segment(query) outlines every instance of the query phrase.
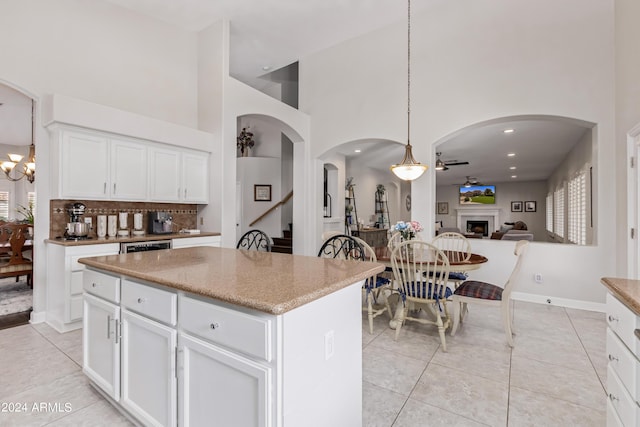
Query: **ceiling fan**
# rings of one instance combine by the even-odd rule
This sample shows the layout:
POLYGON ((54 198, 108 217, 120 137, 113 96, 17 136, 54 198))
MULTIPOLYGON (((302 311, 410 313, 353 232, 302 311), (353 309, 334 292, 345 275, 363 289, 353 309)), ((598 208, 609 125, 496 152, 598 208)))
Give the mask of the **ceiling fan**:
POLYGON ((466 176, 466 180, 462 185, 467 188, 472 186, 475 185, 483 185, 483 184, 479 182, 477 178, 469 176, 466 176))
POLYGON ((437 154, 437 159, 435 165, 435 169, 438 171, 445 171, 449 169, 447 166, 468 165, 469 163, 468 161, 448 160, 444 160, 444 161, 440 158, 442 153, 437 151, 436 156, 437 154))

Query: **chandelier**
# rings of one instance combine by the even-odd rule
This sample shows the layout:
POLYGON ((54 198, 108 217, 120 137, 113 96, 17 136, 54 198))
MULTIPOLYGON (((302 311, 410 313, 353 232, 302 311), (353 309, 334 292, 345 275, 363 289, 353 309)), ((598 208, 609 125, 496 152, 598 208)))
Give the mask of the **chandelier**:
POLYGON ((29 182, 33 183, 35 179, 35 156, 34 133, 34 102, 32 99, 31 122, 31 142, 26 160, 23 164, 22 170, 16 169, 16 167, 22 160, 24 156, 17 154, 10 153, 6 156, 11 160, 0 162, 0 168, 5 174, 8 180, 13 181, 18 181, 21 179, 26 177, 29 182), (14 170, 16 174, 20 174, 16 177, 10 175, 14 170))
POLYGON ((391 171, 399 178, 403 180, 410 181, 417 179, 427 170, 427 166, 420 163, 413 156, 412 151, 412 147, 410 143, 410 84, 411 80, 410 53, 410 33, 411 25, 410 0, 408 0, 408 20, 407 41, 408 52, 407 85, 407 143, 405 149, 405 154, 400 164, 395 164, 390 167, 391 171))

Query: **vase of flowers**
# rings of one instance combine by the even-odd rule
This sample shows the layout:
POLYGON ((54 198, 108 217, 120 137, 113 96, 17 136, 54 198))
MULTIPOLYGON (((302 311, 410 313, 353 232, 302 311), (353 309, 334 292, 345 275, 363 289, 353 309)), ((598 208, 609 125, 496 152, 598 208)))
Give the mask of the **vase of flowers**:
POLYGON ((401 233, 402 239, 406 241, 414 239, 416 237, 416 233, 423 231, 423 227, 421 225, 418 221, 408 221, 410 222, 398 221, 392 228, 393 231, 398 231, 401 233))
POLYGON ((242 130, 237 138, 237 147, 240 151, 242 157, 247 157, 249 153, 249 149, 255 145, 255 141, 253 139, 253 133, 247 131, 247 128, 242 128, 242 130))

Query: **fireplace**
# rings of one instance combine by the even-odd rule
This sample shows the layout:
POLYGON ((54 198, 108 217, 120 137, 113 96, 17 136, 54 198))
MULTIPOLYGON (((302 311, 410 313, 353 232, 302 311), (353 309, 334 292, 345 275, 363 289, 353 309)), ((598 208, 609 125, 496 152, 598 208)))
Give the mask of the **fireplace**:
POLYGON ((483 236, 488 236, 489 225, 489 221, 475 220, 467 220, 466 225, 466 233, 473 234, 480 234, 483 236))
POLYGON ((461 208, 457 209, 457 226, 462 232, 467 232, 468 228, 467 224, 471 221, 472 223, 483 222, 487 224, 484 229, 483 237, 490 235, 490 231, 494 231, 499 224, 499 217, 500 209, 488 209, 481 207, 475 207, 473 208, 461 208))

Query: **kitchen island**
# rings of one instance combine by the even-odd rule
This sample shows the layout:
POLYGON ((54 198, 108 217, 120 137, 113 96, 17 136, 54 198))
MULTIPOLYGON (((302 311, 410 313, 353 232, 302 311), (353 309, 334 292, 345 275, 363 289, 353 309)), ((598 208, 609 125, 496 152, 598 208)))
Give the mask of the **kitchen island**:
POLYGON ((384 268, 381 264, 209 247, 198 247, 85 258, 78 261, 88 267, 84 274, 83 369, 94 385, 117 406, 143 425, 326 426, 361 426, 362 409, 361 282, 384 268))

